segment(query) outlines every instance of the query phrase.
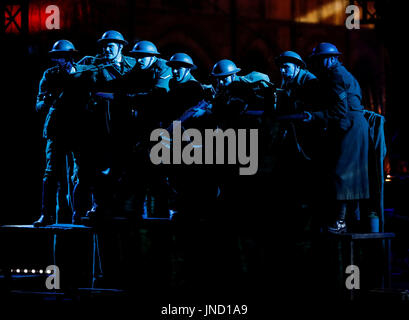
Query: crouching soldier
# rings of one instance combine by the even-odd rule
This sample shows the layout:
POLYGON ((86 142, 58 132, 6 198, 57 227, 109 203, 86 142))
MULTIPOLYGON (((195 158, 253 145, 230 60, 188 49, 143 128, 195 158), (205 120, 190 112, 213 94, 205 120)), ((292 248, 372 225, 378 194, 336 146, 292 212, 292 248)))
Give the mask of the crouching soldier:
POLYGON ((292 51, 285 51, 275 59, 276 63, 281 75, 280 93, 278 99, 277 118, 282 120, 274 123, 278 128, 279 131, 275 146, 276 157, 278 162, 276 173, 277 191, 280 195, 278 205, 281 204, 281 210, 294 214, 307 204, 310 204, 313 195, 309 192, 311 189, 309 185, 312 177, 308 175, 315 171, 312 168, 315 154, 314 149, 318 137, 319 131, 305 122, 293 118, 305 111, 313 111, 318 93, 318 80, 315 75, 306 69, 306 65, 300 55, 292 51))

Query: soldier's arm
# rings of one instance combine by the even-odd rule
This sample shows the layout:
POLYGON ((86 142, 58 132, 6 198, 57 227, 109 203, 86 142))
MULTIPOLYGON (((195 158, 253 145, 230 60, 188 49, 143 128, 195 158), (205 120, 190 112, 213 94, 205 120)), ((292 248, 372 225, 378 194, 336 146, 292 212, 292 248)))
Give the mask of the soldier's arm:
POLYGON ((45 112, 52 106, 52 102, 54 99, 53 94, 49 85, 49 72, 45 71, 39 84, 39 88, 37 96, 36 105, 36 111, 39 112, 45 111, 45 112))
POLYGON ((331 105, 325 109, 321 111, 311 112, 312 120, 317 120, 325 122, 327 124, 332 121, 338 121, 341 119, 345 119, 346 114, 348 110, 347 95, 347 91, 346 84, 343 78, 340 74, 334 74, 334 80, 333 85, 330 89, 331 105))
POLYGON ((84 57, 80 59, 77 63, 77 65, 91 65, 95 63, 95 58, 91 56, 84 56, 84 57))

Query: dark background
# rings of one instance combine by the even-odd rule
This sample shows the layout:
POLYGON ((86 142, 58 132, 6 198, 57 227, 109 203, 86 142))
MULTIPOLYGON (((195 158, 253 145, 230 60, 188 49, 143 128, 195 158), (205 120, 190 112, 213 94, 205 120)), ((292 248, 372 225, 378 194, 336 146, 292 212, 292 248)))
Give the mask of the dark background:
POLYGON ((313 1, 293 0, 185 0, 95 1, 91 0, 51 1, 40 0, 24 1, 3 0, 0 6, 3 27, 8 24, 6 7, 12 5, 21 6, 20 28, 10 26, 2 29, 0 34, 2 70, 1 95, 1 121, 2 195, 0 224, 31 224, 40 213, 41 203, 41 186, 44 164, 44 142, 41 135, 44 115, 35 112, 35 102, 39 81, 45 69, 51 66, 47 54, 56 40, 65 39, 71 40, 82 55, 94 55, 97 51, 96 42, 105 31, 113 29, 121 32, 130 44, 124 51, 130 50, 136 40, 150 40, 156 44, 163 57, 168 59, 174 52, 185 52, 191 55, 198 68, 194 75, 199 80, 208 84, 211 67, 219 60, 225 58, 232 59, 245 73, 255 70, 268 74, 273 82, 279 82, 278 70, 274 64, 274 57, 286 50, 294 50, 306 59, 318 42, 324 41, 334 43, 343 54, 341 60, 356 77, 362 86, 364 107, 385 116, 388 153, 386 169, 392 181, 386 184, 385 202, 387 210, 385 230, 396 232, 401 238, 396 247, 395 262, 397 273, 407 273, 407 254, 408 206, 406 202, 408 191, 408 116, 406 80, 407 68, 407 52, 404 48, 403 40, 406 32, 404 20, 399 17, 402 12, 401 1, 351 1, 360 5, 362 13, 367 6, 375 14, 362 18, 360 30, 348 30, 345 26, 345 7, 350 1, 336 0, 317 0, 313 1), (59 5, 61 18, 61 30, 47 30, 44 23, 46 18, 45 9, 50 4, 59 5))
MULTIPOLYGON (((3 12, 12 5, 21 7, 19 24, 20 30, 12 23, 0 33, 2 48, 2 112, 3 146, 2 157, 7 163, 3 168, 6 173, 4 187, 8 191, 5 196, 10 209, 2 215, 2 219, 11 218, 16 222, 30 222, 40 208, 40 185, 44 157, 41 133, 44 115, 34 112, 35 99, 42 73, 50 65, 47 54, 56 40, 64 38, 71 40, 80 52, 80 56, 93 55, 97 52, 96 40, 107 30, 114 29, 122 32, 130 44, 126 50, 130 50, 136 40, 146 39, 154 42, 165 59, 178 51, 190 54, 198 66, 195 76, 203 82, 208 82, 210 71, 214 63, 223 58, 231 58, 245 72, 256 70, 268 74, 273 82, 280 81, 273 58, 285 50, 295 50, 306 59, 316 44, 322 41, 332 42, 344 53, 341 59, 361 83, 365 108, 385 115, 388 147, 387 172, 393 175, 407 172, 408 149, 405 144, 408 133, 406 122, 408 110, 405 106, 406 99, 402 82, 406 65, 402 44, 393 37, 404 29, 398 28, 400 21, 397 16, 399 9, 398 1, 361 1, 361 12, 367 6, 374 14, 368 24, 362 19, 360 30, 348 30, 345 26, 345 6, 349 1, 254 1, 234 0, 167 1, 163 0, 129 1, 14 1, 2 1, 3 12), (49 30, 45 28, 46 8, 50 3, 60 7, 60 30, 49 30)), ((4 26, 8 23, 8 13, 3 13, 4 26)))

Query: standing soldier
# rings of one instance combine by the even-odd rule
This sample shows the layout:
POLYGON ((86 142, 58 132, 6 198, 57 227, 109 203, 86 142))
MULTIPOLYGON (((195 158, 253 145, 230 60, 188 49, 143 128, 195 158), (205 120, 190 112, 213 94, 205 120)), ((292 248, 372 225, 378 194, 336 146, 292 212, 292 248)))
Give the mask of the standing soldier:
POLYGON ((169 91, 169 81, 172 75, 171 68, 165 64, 167 61, 159 57, 159 53, 156 46, 150 41, 143 40, 136 43, 133 48, 129 53, 135 58, 136 62, 135 66, 132 70, 118 85, 118 90, 124 92, 127 104, 131 106, 132 112, 137 121, 137 125, 140 129, 137 134, 141 139, 141 135, 149 140, 151 130, 161 125, 158 119, 158 113, 161 106, 163 96, 169 91))
POLYGON ((289 115, 289 121, 275 122, 279 129, 279 138, 275 146, 278 162, 277 171, 279 185, 277 186, 281 196, 278 197, 282 205, 281 209, 293 212, 311 201, 308 186, 308 174, 313 171, 310 167, 312 160, 313 146, 316 145, 316 136, 309 125, 301 121, 291 121, 291 115, 313 110, 314 102, 318 93, 318 78, 306 69, 306 64, 296 52, 290 51, 285 51, 275 59, 281 75, 281 81, 278 108, 277 113, 289 115))
MULTIPOLYGON (((184 53, 175 53, 170 59, 167 65, 171 67, 173 75, 169 83, 169 92, 166 96, 166 106, 164 103, 163 114, 164 115, 163 122, 170 133, 173 131, 173 121, 177 120, 181 121, 183 127, 192 126, 197 129, 204 129, 203 124, 203 117, 199 118, 182 119, 186 112, 197 106, 205 98, 203 86, 194 78, 191 72, 197 68, 194 64, 192 58, 188 55, 184 53)), ((185 218, 192 217, 193 215, 200 216, 200 212, 206 205, 197 206, 197 194, 201 195, 202 199, 208 199, 202 202, 210 205, 210 200, 207 195, 212 192, 205 179, 204 170, 198 169, 196 165, 188 166, 183 165, 176 167, 179 169, 170 170, 171 174, 170 181, 172 188, 177 192, 176 196, 177 202, 175 209, 185 218)), ((202 145, 198 145, 193 148, 202 148, 202 145)))
POLYGON ((361 101, 362 96, 359 84, 352 74, 338 60, 340 53, 334 45, 329 43, 321 43, 313 50, 312 57, 313 61, 317 67, 317 75, 323 88, 323 105, 328 107, 321 111, 305 112, 306 120, 322 124, 327 127, 327 143, 324 147, 330 180, 331 199, 335 200, 335 209, 332 224, 328 226, 328 231, 334 233, 346 232, 346 226, 345 222, 347 211, 358 211, 359 200, 369 199, 368 154, 368 124, 364 116, 361 101))
POLYGON ((42 206, 42 213, 40 218, 34 222, 34 226, 40 226, 51 224, 55 221, 56 199, 57 187, 58 189, 58 205, 59 209, 68 208, 66 196, 67 190, 66 157, 71 156, 72 152, 78 151, 78 144, 81 133, 82 121, 81 103, 80 99, 81 95, 80 74, 86 67, 78 65, 74 62, 74 55, 77 51, 69 40, 59 40, 54 44, 50 54, 51 58, 57 65, 45 71, 40 82, 36 107, 37 111, 48 111, 44 126, 43 137, 47 140, 46 149, 46 166, 43 181, 42 206))
POLYGON ((81 180, 82 208, 87 202, 86 198, 90 188, 92 192, 92 206, 84 218, 85 221, 93 220, 101 209, 106 209, 112 193, 107 191, 112 186, 119 164, 117 153, 122 149, 121 138, 128 126, 126 124, 130 116, 129 110, 121 106, 120 101, 114 97, 107 97, 99 92, 112 92, 116 82, 131 70, 135 64, 135 59, 123 55, 122 51, 127 42, 119 31, 111 30, 104 33, 98 41, 101 47, 101 53, 94 57, 84 57, 79 63, 92 66, 88 75, 91 86, 90 90, 93 97, 88 109, 89 125, 87 133, 87 146, 82 150, 81 159, 80 176, 85 177, 81 180))
POLYGON ((149 215, 165 217, 169 217, 169 211, 167 205, 167 197, 164 193, 167 183, 158 171, 157 168, 153 168, 149 158, 150 135, 152 130, 161 126, 164 119, 162 106, 165 102, 164 97, 169 90, 169 81, 172 75, 171 68, 165 64, 167 61, 159 57, 160 54, 156 46, 151 41, 143 40, 136 43, 129 53, 137 60, 135 66, 132 70, 123 80, 119 86, 119 90, 126 94, 121 95, 132 110, 133 118, 132 133, 133 145, 136 146, 131 157, 133 163, 128 163, 128 175, 135 178, 128 179, 129 185, 127 186, 132 192, 136 194, 135 203, 137 211, 145 212, 149 215), (151 205, 144 206, 144 202, 151 205))

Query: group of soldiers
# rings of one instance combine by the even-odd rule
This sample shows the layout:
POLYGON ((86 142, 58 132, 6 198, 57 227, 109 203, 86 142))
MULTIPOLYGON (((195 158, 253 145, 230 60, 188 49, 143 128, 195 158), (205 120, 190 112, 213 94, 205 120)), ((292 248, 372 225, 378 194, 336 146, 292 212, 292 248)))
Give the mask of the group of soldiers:
POLYGON ((111 30, 104 33, 98 41, 101 53, 77 60, 78 52, 69 40, 56 41, 49 54, 56 65, 46 70, 40 82, 36 108, 45 114, 43 135, 46 140, 46 163, 43 181, 42 214, 33 226, 42 226, 55 223, 56 213, 72 213, 72 223, 93 223, 110 211, 121 209, 141 216, 153 203, 157 212, 167 212, 171 217, 195 215, 199 211, 206 215, 221 200, 228 209, 231 203, 247 203, 246 210, 251 210, 252 198, 259 190, 264 197, 270 197, 269 187, 258 183, 274 179, 275 189, 281 192, 274 201, 289 201, 311 195, 326 197, 322 190, 326 190, 332 199, 333 209, 328 231, 337 233, 346 231, 345 217, 348 210, 357 211, 359 200, 369 199, 368 154, 368 124, 364 117, 359 84, 340 62, 338 58, 341 54, 335 46, 329 43, 319 43, 310 56, 312 74, 299 54, 292 51, 285 51, 275 59, 282 79, 275 85, 265 73, 253 72, 243 76, 237 75, 241 70, 233 61, 225 59, 218 61, 211 70, 212 84, 201 84, 192 73, 197 67, 187 53, 175 53, 168 61, 162 58, 156 46, 150 41, 138 41, 126 56, 124 50, 127 42, 121 33, 111 30), (149 160, 150 134, 154 128, 171 128, 174 120, 181 121, 183 128, 260 128, 261 169, 259 173, 274 172, 251 184, 246 177, 241 177, 228 166, 155 166, 149 160), (304 174, 314 169, 308 163, 313 163, 321 172, 323 189, 313 189, 304 174))

